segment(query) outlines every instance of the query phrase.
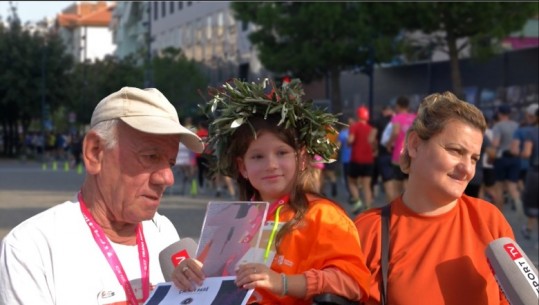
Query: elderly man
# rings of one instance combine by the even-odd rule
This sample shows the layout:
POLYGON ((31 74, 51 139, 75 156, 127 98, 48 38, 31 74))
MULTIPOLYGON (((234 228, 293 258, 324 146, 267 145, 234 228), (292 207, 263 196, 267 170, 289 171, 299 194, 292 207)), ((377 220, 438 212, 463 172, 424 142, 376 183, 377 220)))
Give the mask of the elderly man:
POLYGON ((3 240, 0 255, 0 304, 138 304, 145 301, 154 285, 164 280, 159 263, 159 251, 179 239, 178 234, 169 219, 156 212, 166 187, 175 183, 171 169, 175 162, 180 141, 195 152, 201 152, 204 147, 200 138, 180 124, 175 108, 156 88, 144 89, 125 87, 103 99, 96 107, 92 116, 90 129, 84 137, 82 155, 87 174, 80 190, 73 199, 51 208, 25 221, 13 229, 3 240))

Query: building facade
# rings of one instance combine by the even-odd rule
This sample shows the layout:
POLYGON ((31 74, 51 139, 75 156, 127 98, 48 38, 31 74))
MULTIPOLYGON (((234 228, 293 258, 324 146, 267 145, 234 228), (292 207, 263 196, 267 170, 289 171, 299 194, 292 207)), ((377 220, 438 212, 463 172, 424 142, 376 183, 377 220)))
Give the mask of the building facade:
MULTIPOLYGON (((229 1, 144 1, 140 2, 122 1, 116 3, 112 12, 112 18, 109 26, 116 49, 114 55, 122 59, 131 54, 138 54, 140 58, 149 58, 159 55, 166 47, 180 48, 187 58, 201 63, 205 66, 208 77, 213 85, 235 77, 252 80, 262 77, 268 77, 273 74, 265 70, 259 60, 255 49, 247 37, 254 29, 252 24, 244 24, 234 18, 229 1)), ((441 50, 430 47, 432 39, 445 33, 436 33, 431 35, 415 32, 406 34, 406 38, 416 41, 418 54, 397 64, 381 65, 376 67, 374 75, 374 99, 375 109, 392 102, 398 95, 409 95, 416 102, 427 93, 435 91, 451 90, 450 70, 447 54, 441 50)), ((481 92, 500 92, 506 89, 512 92, 520 85, 528 98, 536 97, 537 87, 534 83, 537 79, 537 72, 527 73, 525 78, 517 78, 522 72, 514 75, 509 72, 515 68, 526 69, 526 65, 520 66, 521 58, 527 58, 528 62, 533 59, 533 53, 539 43, 537 29, 537 17, 529 21, 522 31, 511 36, 504 40, 504 48, 510 52, 501 54, 492 59, 492 64, 479 63, 469 59, 470 48, 463 50, 460 61, 462 66, 463 85, 467 95, 485 109, 491 107, 487 102, 481 103, 478 95, 489 95, 481 92)), ((357 106, 366 104, 369 94, 368 79, 365 75, 357 74, 352 71, 341 71, 341 83, 343 110, 352 113, 357 106)), ((328 84, 324 79, 305 85, 305 90, 309 98, 329 103, 328 84)), ((460 39, 458 45, 466 44, 466 39, 460 39)))
POLYGON ((206 66, 209 78, 212 83, 218 83, 233 77, 238 77, 244 79, 251 79, 264 73, 258 58, 247 37, 250 32, 249 26, 236 21, 230 8, 230 1, 207 2, 203 1, 176 1, 172 2, 160 1, 151 3, 151 30, 153 39, 152 48, 154 52, 169 47, 177 47, 181 49, 188 59, 192 59, 206 66))
POLYGON ((138 63, 141 64, 147 50, 149 36, 148 27, 148 16, 149 2, 120 1, 115 3, 112 13, 112 17, 109 27, 112 33, 112 40, 116 47, 114 54, 117 58, 122 59, 132 56, 138 59, 138 63))
POLYGON ((105 56, 114 54, 115 46, 112 40, 112 34, 109 29, 109 25, 111 21, 111 4, 104 1, 96 2, 77 2, 70 5, 56 16, 55 28, 64 42, 66 49, 66 53, 71 54, 74 58, 76 62, 94 61, 97 59, 103 59, 105 56))

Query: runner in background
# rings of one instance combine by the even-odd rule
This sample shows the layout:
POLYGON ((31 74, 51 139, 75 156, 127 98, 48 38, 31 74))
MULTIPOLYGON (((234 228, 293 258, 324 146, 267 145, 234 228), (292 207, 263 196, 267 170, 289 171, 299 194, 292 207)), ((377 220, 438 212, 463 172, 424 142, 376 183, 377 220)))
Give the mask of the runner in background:
POLYGON ((399 196, 404 190, 408 175, 401 170, 399 163, 400 155, 402 151, 406 133, 416 117, 416 114, 411 112, 410 107, 410 102, 408 98, 404 96, 399 96, 396 101, 396 114, 392 117, 391 122, 392 126, 391 130, 392 130, 390 138, 386 146, 388 150, 392 155, 391 160, 394 171, 394 195, 399 196))
POLYGON ((361 106, 357 110, 357 122, 350 127, 348 142, 351 147, 350 177, 348 186, 355 202, 353 208, 353 213, 357 214, 363 210, 372 207, 373 197, 371 189, 371 181, 374 168, 374 151, 376 147, 376 136, 377 130, 368 124, 369 116, 368 108, 361 106), (363 195, 363 202, 360 195, 360 188, 363 195))

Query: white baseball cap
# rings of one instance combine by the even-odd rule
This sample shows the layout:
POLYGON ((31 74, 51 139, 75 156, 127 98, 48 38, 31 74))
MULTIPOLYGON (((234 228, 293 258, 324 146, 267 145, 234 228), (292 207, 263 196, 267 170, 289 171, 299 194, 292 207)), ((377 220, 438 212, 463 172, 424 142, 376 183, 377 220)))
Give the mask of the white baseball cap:
POLYGON ((534 116, 535 116, 537 111, 539 108, 539 104, 535 103, 534 104, 530 104, 526 109, 526 111, 529 115, 534 116))
POLYGON ((202 152, 204 148, 202 140, 194 133, 180 124, 176 109, 158 89, 154 88, 141 89, 132 87, 123 87, 118 91, 111 94, 100 101, 94 110, 91 120, 91 127, 95 126, 97 123, 113 119, 119 119, 131 127, 142 132, 152 134, 181 134, 180 141, 191 150, 198 153, 202 152))

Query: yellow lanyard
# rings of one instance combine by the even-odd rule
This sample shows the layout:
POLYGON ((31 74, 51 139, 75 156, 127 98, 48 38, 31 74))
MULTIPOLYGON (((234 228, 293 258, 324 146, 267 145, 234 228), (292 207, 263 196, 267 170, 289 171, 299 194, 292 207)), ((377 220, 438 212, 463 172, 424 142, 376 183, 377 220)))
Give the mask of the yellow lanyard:
POLYGON ((277 209, 275 213, 275 217, 273 226, 264 255, 264 263, 268 263, 267 262, 271 248, 272 245, 275 237, 275 234, 277 230, 279 221, 279 217, 280 211, 283 206, 284 205, 280 205, 277 209))

